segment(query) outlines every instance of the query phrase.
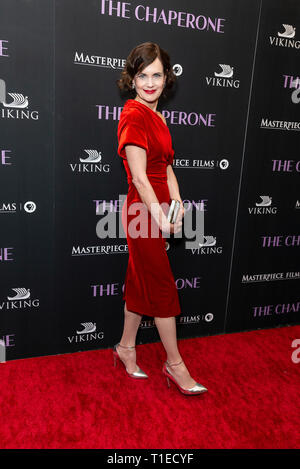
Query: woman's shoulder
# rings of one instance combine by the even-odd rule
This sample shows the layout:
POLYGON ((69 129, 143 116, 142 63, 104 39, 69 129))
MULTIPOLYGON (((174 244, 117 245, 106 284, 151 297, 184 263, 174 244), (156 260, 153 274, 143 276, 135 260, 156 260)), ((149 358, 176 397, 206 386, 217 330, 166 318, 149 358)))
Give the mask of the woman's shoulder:
POLYGON ((145 121, 145 117, 144 114, 141 109, 133 105, 132 106, 131 100, 128 100, 125 104, 121 113, 120 118, 123 122, 135 124, 143 126, 145 121))

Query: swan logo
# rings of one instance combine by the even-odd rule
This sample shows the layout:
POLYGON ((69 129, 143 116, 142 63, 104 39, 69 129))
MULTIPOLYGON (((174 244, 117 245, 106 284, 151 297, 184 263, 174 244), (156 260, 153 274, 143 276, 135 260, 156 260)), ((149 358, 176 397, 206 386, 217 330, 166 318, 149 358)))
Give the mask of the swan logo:
POLYGON ((7 299, 11 301, 17 300, 21 300, 28 299, 30 296, 30 289, 22 288, 13 288, 11 289, 15 292, 15 296, 7 296, 7 299))
POLYGON ((256 206, 270 206, 272 203, 272 197, 268 196, 260 196, 261 200, 261 201, 256 203, 256 206))
POLYGON ((81 324, 83 327, 84 328, 80 331, 76 331, 77 334, 82 334, 91 333, 95 331, 96 331, 96 323, 88 322, 86 323, 81 323, 81 324))
POLYGON ((202 247, 208 247, 215 246, 216 244, 216 237, 212 236, 203 236, 201 241, 199 242, 199 246, 202 247))
POLYGON ((214 71, 214 76, 219 77, 231 78, 233 75, 233 67, 232 67, 229 65, 224 64, 220 64, 218 65, 222 68, 222 72, 219 73, 215 72, 214 71))
POLYGON ((223 250, 222 246, 218 246, 217 243, 216 236, 210 235, 204 235, 204 232, 203 234, 198 236, 199 242, 197 247, 193 247, 189 248, 192 254, 202 255, 215 254, 222 254, 223 250))
POLYGON ((28 101, 28 97, 26 95, 25 98, 22 94, 18 93, 8 93, 8 94, 12 99, 13 100, 9 103, 7 103, 4 101, 2 102, 3 106, 7 108, 18 108, 22 109, 27 108, 29 103, 28 101))
POLYGON ((14 310, 25 309, 33 307, 39 307, 40 305, 39 299, 31 299, 31 292, 29 288, 22 287, 10 288, 15 293, 7 296, 8 301, 0 302, 0 311, 7 310, 14 310))
POLYGON ((85 158, 79 158, 80 162, 85 163, 97 163, 101 161, 102 155, 101 157, 101 152, 99 152, 96 150, 91 150, 85 149, 84 151, 86 152, 88 156, 85 158))
POLYGON ((3 107, 1 111, 1 117, 8 119, 29 119, 38 120, 38 112, 27 109, 29 105, 28 96, 24 96, 23 94, 16 92, 12 92, 6 93, 6 84, 4 80, 0 78, 0 101, 3 107))
POLYGON ((69 343, 73 343, 90 342, 94 341, 103 340, 104 336, 104 331, 98 332, 97 331, 96 323, 92 322, 83 322, 85 323, 80 323, 81 328, 78 329, 80 330, 76 330, 76 335, 68 337, 67 338, 69 343))
POLYGON ((284 28, 284 32, 282 33, 278 32, 277 34, 279 37, 288 38, 294 38, 295 36, 296 28, 291 25, 286 24, 282 24, 282 25, 284 28))
POLYGON ((70 164, 71 171, 78 173, 100 173, 98 172, 109 173, 110 171, 110 165, 106 163, 107 164, 102 163, 102 152, 95 149, 84 149, 85 155, 79 158, 80 163, 70 164))
POLYGON ((282 24, 283 32, 278 31, 276 36, 269 36, 269 38, 270 44, 275 46, 292 48, 299 49, 300 47, 300 42, 299 40, 295 40, 296 31, 296 27, 292 25, 288 24, 282 24))
POLYGON ((260 201, 255 203, 255 207, 248 207, 248 212, 251 216, 252 215, 276 214, 278 210, 277 206, 272 206, 272 197, 268 195, 260 195, 260 201))
POLYGON ((239 88, 240 85, 240 81, 236 79, 232 79, 232 78, 234 74, 234 67, 231 66, 227 64, 219 64, 219 66, 222 70, 219 72, 215 71, 213 76, 207 76, 205 77, 207 85, 210 86, 229 88, 239 88))

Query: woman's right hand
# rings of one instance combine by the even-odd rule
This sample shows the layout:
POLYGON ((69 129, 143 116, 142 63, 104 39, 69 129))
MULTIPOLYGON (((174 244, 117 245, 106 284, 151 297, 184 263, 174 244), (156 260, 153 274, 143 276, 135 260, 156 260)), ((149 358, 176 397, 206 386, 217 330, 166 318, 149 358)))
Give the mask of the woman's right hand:
POLYGON ((164 220, 161 227, 161 231, 164 233, 177 233, 181 231, 182 227, 182 223, 181 219, 174 223, 170 223, 168 220, 164 220))

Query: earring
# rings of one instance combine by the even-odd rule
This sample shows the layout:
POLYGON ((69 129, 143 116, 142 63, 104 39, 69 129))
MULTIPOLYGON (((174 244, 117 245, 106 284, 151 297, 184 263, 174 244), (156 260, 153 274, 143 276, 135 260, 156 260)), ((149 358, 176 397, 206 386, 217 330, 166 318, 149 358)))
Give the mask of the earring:
POLYGON ((133 81, 132 83, 132 89, 136 88, 135 87, 135 85, 133 81))

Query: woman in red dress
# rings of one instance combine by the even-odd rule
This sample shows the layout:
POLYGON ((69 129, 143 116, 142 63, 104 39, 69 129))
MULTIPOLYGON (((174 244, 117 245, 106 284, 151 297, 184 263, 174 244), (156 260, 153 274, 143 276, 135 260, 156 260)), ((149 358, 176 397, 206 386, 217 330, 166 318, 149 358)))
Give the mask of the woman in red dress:
POLYGON ((124 329, 120 343, 116 344, 113 351, 115 361, 120 358, 130 376, 136 378, 145 378, 149 377, 136 364, 135 340, 142 315, 153 317, 161 339, 167 354, 167 360, 162 367, 169 386, 171 380, 176 384, 179 390, 185 394, 198 394, 208 390, 192 378, 179 352, 177 344, 175 317, 181 313, 178 294, 165 246, 166 240, 162 233, 178 233, 182 228, 182 220, 184 209, 176 177, 172 168, 174 153, 170 133, 164 118, 157 110, 158 99, 166 89, 170 89, 175 81, 175 76, 170 65, 169 55, 155 43, 147 42, 137 46, 130 52, 120 79, 117 83, 120 89, 135 92, 135 98, 126 101, 121 114, 118 127, 118 154, 122 158, 127 175, 128 186, 128 194, 122 209, 122 221, 128 243, 129 257, 123 296, 124 302, 124 329), (171 199, 178 199, 182 205, 175 224, 169 223, 166 216, 171 199))

